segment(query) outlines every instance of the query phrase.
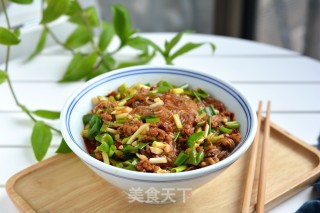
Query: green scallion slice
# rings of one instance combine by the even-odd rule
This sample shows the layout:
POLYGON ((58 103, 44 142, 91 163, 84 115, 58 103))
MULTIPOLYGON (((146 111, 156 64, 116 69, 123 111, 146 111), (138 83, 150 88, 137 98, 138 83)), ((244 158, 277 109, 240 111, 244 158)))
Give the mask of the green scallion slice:
POLYGON ((223 126, 220 126, 219 130, 224 133, 231 134, 232 133, 232 129, 227 128, 223 126))
POLYGON ((174 162, 175 165, 178 166, 182 165, 188 158, 189 156, 186 152, 182 151, 181 151, 174 162))

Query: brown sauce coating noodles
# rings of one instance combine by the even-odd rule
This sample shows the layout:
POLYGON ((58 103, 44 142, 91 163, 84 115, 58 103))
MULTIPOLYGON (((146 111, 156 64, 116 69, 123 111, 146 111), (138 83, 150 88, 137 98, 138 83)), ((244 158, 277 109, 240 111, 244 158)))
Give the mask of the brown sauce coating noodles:
POLYGON ((85 125, 82 135, 89 153, 97 159, 114 166, 135 171, 159 173, 189 171, 214 164, 229 156, 242 138, 239 129, 240 125, 235 119, 234 113, 230 112, 223 103, 200 88, 192 89, 188 87, 181 88, 161 80, 157 85, 149 86, 138 84, 129 88, 124 84, 119 86, 118 90, 110 93, 105 96, 98 96, 93 99, 94 107, 83 119, 85 125))

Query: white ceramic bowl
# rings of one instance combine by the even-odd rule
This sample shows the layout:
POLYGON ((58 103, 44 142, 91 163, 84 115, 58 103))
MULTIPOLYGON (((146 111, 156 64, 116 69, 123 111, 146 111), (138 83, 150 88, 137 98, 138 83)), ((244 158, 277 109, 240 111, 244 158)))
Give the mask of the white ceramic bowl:
MULTIPOLYGON (((68 145, 77 156, 96 173, 110 183, 124 190, 133 198, 142 199, 148 202, 149 197, 135 197, 138 193, 148 195, 147 193, 153 191, 159 195, 165 196, 166 193, 170 193, 170 199, 162 200, 166 197, 158 197, 158 201, 169 202, 184 199, 186 194, 212 180, 225 169, 227 168, 245 153, 253 141, 257 127, 256 114, 248 100, 233 86, 229 83, 216 77, 197 71, 171 66, 152 67, 150 66, 138 66, 110 72, 99 76, 87 82, 78 89, 67 101, 61 113, 61 130, 64 138, 68 145), (223 160, 213 165, 187 172, 163 174, 147 173, 127 170, 108 165, 90 156, 87 152, 82 138, 80 133, 83 129, 82 118, 92 107, 92 98, 98 95, 105 95, 114 90, 120 85, 124 83, 130 86, 136 83, 149 83, 154 84, 161 80, 164 80, 177 85, 185 83, 189 83, 192 88, 202 88, 209 92, 212 96, 222 101, 230 111, 234 112, 237 120, 241 123, 240 131, 242 136, 242 140, 230 156, 223 160)), ((157 203, 156 200, 152 203, 157 203)))

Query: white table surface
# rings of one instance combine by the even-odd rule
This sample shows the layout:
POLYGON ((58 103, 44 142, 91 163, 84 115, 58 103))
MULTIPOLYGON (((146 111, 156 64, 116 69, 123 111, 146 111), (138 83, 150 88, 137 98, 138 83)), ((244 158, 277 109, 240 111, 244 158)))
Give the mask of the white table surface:
MULTIPOLYGON (((273 104, 271 120, 307 143, 316 146, 320 130, 320 101, 319 97, 320 87, 320 62, 291 51, 254 42, 239 39, 207 35, 188 35, 183 37, 182 44, 188 41, 197 42, 209 41, 216 43, 217 49, 215 54, 211 54, 209 46, 204 46, 191 52, 175 61, 176 66, 201 70, 228 80, 244 93, 257 109, 259 99, 266 104, 269 99, 273 104)), ((84 82, 59 84, 57 82, 61 77, 71 56, 58 47, 52 47, 47 49, 45 53, 28 63, 24 63, 24 57, 10 61, 9 72, 17 95, 20 101, 31 109, 43 109, 60 110, 69 95, 84 82)), ((15 104, 9 90, 6 82, 0 86, 0 134, 0 212, 19 212, 8 196, 5 189, 5 184, 9 177, 37 162, 34 157, 31 149, 30 138, 33 123, 19 109, 15 104)), ((316 197, 311 186, 271 210, 272 213, 283 212, 294 212, 306 201, 316 197)), ((142 35, 152 39, 155 43, 163 44, 164 40, 173 37, 171 33, 146 33, 142 35)), ((60 137, 55 135, 46 158, 53 156, 60 141, 60 137)), ((125 49, 118 54, 118 58, 130 57, 136 52, 131 49, 125 49)), ((150 64, 163 66, 164 62, 161 57, 156 57, 150 64)), ((54 125, 59 127, 59 121, 54 121, 54 125)))

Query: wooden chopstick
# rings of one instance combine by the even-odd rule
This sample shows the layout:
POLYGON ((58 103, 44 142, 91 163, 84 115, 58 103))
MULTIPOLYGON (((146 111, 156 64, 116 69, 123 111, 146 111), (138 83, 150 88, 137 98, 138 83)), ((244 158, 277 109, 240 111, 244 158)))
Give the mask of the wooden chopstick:
POLYGON ((257 126, 257 132, 251 149, 249 165, 246 182, 245 188, 245 192, 243 202, 242 209, 241 213, 245 213, 249 212, 250 204, 252 193, 254 179, 255 173, 256 162, 258 149, 258 145, 260 137, 261 116, 262 112, 262 101, 260 101, 259 104, 257 116, 258 121, 257 126))
POLYGON ((266 166, 267 168, 266 161, 267 147, 269 139, 270 131, 270 119, 271 103, 269 100, 268 103, 266 117, 264 125, 264 136, 263 140, 261 157, 260 166, 259 180, 258 191, 257 199, 256 212, 259 213, 264 212, 265 193, 266 183, 266 166))

